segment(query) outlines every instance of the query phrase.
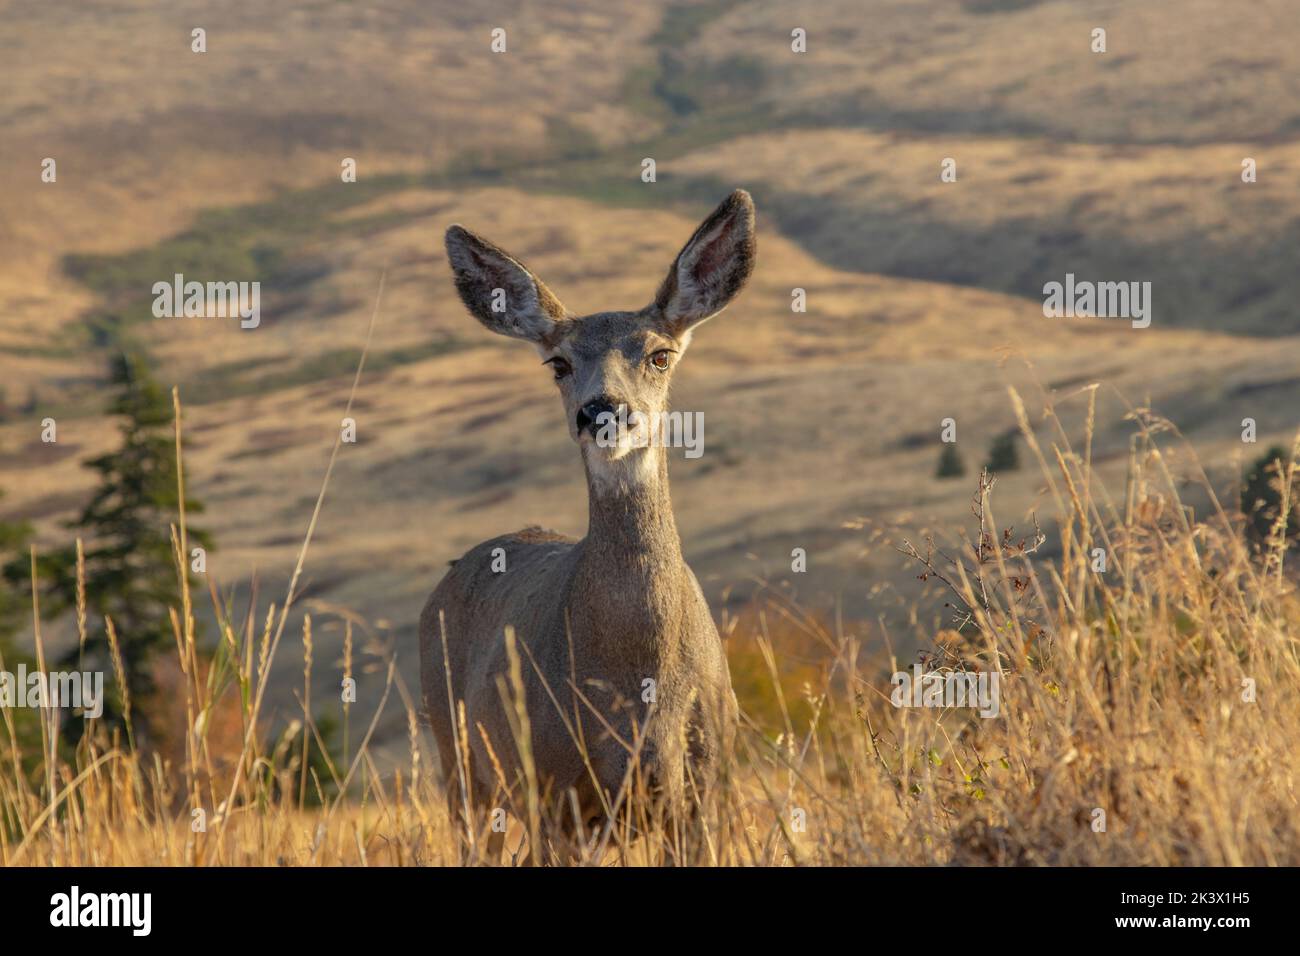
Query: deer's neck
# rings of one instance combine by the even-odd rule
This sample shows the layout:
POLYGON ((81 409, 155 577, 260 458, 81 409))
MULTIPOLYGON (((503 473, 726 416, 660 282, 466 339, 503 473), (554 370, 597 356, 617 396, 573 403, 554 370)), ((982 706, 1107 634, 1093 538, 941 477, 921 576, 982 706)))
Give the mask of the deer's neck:
POLYGON ((599 632, 627 641, 659 641, 681 616, 680 586, 683 562, 669 494, 666 451, 659 447, 640 449, 618 462, 586 461, 589 496, 589 527, 575 574, 575 592, 582 596, 580 616, 599 632))
POLYGON ((667 456, 661 446, 636 450, 617 462, 585 461, 589 498, 589 520, 586 557, 609 562, 611 566, 649 567, 659 562, 681 562, 680 544, 673 516, 667 473, 667 456))

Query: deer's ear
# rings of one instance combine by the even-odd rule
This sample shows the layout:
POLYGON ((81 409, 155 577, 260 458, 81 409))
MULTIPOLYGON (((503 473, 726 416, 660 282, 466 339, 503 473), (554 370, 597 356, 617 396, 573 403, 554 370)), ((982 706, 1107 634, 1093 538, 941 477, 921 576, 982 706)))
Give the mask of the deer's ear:
POLYGON ((497 246, 459 225, 452 225, 446 232, 445 243, 459 295, 470 312, 488 329, 497 333, 536 342, 543 342, 553 335, 557 326, 567 316, 563 305, 524 265, 497 246))
POLYGON ((741 289, 754 269, 756 250, 754 207, 750 196, 745 190, 735 190, 701 224, 679 254, 658 292, 655 303, 661 312, 666 331, 676 336, 722 311, 741 289))

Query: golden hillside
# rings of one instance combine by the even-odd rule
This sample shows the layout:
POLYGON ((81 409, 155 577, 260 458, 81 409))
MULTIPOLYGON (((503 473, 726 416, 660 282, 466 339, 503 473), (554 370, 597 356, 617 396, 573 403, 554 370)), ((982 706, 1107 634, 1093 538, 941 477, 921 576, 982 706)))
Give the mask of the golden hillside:
MULTIPOLYGON (((716 608, 739 609, 759 579, 788 579, 791 547, 815 554, 797 597, 865 620, 899 620, 909 641, 943 617, 933 600, 913 619, 905 608, 921 589, 887 535, 958 525, 968 513, 972 482, 934 479, 940 421, 955 417, 967 472, 977 472, 993 439, 1014 425, 1005 385, 1054 399, 1067 426, 1079 427, 1088 386, 1098 383, 1096 468, 1117 477, 1130 447, 1129 406, 1151 402, 1194 442, 1226 501, 1244 461, 1292 433, 1300 401, 1296 178, 1300 165, 1295 101, 1297 25, 1282 2, 1252 4, 1249 18, 1208 2, 1123 4, 952 2, 811 5, 795 18, 776 2, 489 4, 298 2, 120 3, 0 4, 7 95, 0 104, 0 348, 6 413, 0 419, 0 517, 34 519, 42 548, 67 540, 62 524, 88 496, 91 476, 78 464, 116 440, 102 409, 106 357, 124 345, 142 346, 187 407, 188 478, 220 547, 213 577, 246 595, 254 578, 277 591, 292 569, 356 368, 381 273, 388 279, 357 406, 360 442, 344 449, 308 564, 309 597, 351 610, 393 636, 409 661, 419 606, 449 560, 480 539, 538 521, 581 535, 586 517, 581 472, 546 375, 529 349, 484 333, 456 301, 441 244, 442 230, 459 220, 522 256, 576 312, 642 306, 702 214, 732 187, 752 189, 760 212, 759 271, 738 304, 699 333, 677 381, 676 407, 705 412, 706 456, 673 464, 674 500, 688 555, 716 608), (263 324, 246 332, 232 322, 151 318, 148 287, 175 274, 263 282, 263 324), (1155 322, 1141 331, 1122 320, 1044 319, 1040 288, 1065 274, 1154 283, 1155 322), (58 446, 42 445, 35 422, 50 413, 61 422, 58 446), (1092 26, 1108 28, 1108 54, 1087 51, 1092 26), (1241 444, 1242 418, 1259 421, 1260 446, 1241 444), (809 54, 790 53, 792 27, 809 30, 809 54), (58 157, 58 183, 39 181, 43 157, 58 157), (359 182, 340 182, 339 162, 356 156, 359 182), (1258 159, 1259 182, 1241 182, 1241 157, 1258 159), (493 27, 507 28, 508 53, 488 50, 493 27), (939 182, 942 158, 958 160, 958 182, 939 182), (208 53, 191 53, 190 30, 207 29, 208 53), (658 183, 639 180, 644 157, 657 160, 658 183), (876 539, 844 526, 860 519, 882 530, 876 539), (807 291, 808 312, 790 311, 794 288, 807 291)), ((1028 470, 1000 478, 1002 509, 1017 521, 1043 504, 1042 478, 1028 470)), ((325 656, 338 653, 338 632, 319 635, 325 656)))

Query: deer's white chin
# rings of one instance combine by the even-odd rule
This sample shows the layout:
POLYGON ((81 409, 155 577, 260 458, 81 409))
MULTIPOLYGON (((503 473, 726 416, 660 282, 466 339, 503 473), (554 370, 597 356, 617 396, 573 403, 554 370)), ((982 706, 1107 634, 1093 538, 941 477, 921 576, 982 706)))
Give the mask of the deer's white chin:
POLYGON ((629 491, 642 486, 649 482, 655 471, 654 457, 646 448, 629 446, 603 446, 591 440, 582 441, 583 459, 594 489, 602 495, 629 491))

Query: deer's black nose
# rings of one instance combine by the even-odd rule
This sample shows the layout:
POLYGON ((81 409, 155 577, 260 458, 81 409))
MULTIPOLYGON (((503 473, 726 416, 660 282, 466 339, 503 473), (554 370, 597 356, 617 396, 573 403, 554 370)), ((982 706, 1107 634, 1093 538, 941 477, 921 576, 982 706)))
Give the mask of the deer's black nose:
POLYGON ((578 411, 576 417, 576 424, 579 434, 587 429, 594 429, 605 423, 599 419, 602 414, 615 415, 615 409, 611 401, 607 397, 603 396, 582 406, 578 411))

